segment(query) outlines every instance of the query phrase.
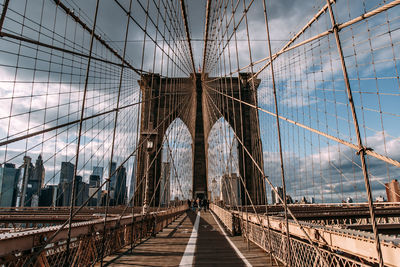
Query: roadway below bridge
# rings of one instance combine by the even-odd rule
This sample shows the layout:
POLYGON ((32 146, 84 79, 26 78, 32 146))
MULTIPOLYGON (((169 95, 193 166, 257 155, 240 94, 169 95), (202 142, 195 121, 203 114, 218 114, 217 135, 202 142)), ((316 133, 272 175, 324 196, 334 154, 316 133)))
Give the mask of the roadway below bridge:
MULTIPOLYGON (((187 211, 172 223, 154 237, 150 238, 135 246, 132 251, 130 247, 122 249, 115 254, 105 258, 104 262, 106 266, 272 266, 270 257, 263 250, 251 243, 247 244, 241 236, 232 237, 227 235, 221 224, 218 222, 211 212, 206 212, 202 211, 198 213, 191 211, 187 211)), ((100 266, 99 262, 96 266, 100 266)))

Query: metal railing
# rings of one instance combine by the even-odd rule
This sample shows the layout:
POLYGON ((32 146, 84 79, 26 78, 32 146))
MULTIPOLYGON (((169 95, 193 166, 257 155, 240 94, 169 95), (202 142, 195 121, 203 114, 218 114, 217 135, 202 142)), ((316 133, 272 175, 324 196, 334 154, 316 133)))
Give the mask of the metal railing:
POLYGON ((231 235, 235 235, 240 233, 240 227, 238 218, 234 216, 234 214, 228 210, 222 208, 215 204, 211 203, 210 205, 210 209, 217 217, 221 221, 225 228, 231 235))
MULTIPOLYGON (((252 242, 267 252, 272 252, 272 254, 276 259, 285 264, 290 256, 291 266, 301 267, 304 266, 325 266, 323 262, 316 252, 313 246, 303 240, 291 239, 290 246, 291 244, 291 252, 288 256, 287 241, 287 236, 283 233, 275 231, 270 231, 269 235, 266 236, 265 233, 259 225, 252 223, 243 224, 243 234, 252 242), (269 236, 270 240, 268 240, 267 236, 269 236)), ((331 251, 320 247, 321 256, 332 266, 372 266, 362 262, 362 261, 341 255, 341 251, 331 251)))
POLYGON ((89 266, 101 260, 101 254, 103 254, 103 258, 114 253, 124 247, 130 245, 135 244, 151 236, 160 231, 179 216, 188 208, 186 204, 166 210, 157 212, 152 212, 144 217, 140 214, 128 215, 120 217, 108 217, 106 222, 107 226, 105 235, 103 235, 104 223, 104 219, 98 219, 89 221, 73 223, 71 231, 71 241, 69 247, 69 255, 67 259, 67 253, 66 242, 68 229, 63 229, 43 251, 34 259, 35 252, 60 226, 46 227, 39 229, 16 233, 6 233, 0 234, 0 266, 61 266, 67 263, 68 266, 89 266), (104 253, 100 252, 104 241, 104 253))
MULTIPOLYGON (((290 242, 290 251, 287 247, 287 238, 285 222, 283 218, 278 216, 266 216, 259 214, 259 216, 250 212, 247 213, 227 210, 216 205, 210 205, 210 209, 214 212, 229 231, 240 225, 242 234, 249 240, 267 252, 271 253, 276 259, 285 264, 290 260, 291 266, 325 266, 324 261, 331 266, 373 266, 378 264, 378 256, 374 246, 374 238, 372 233, 365 231, 360 231, 352 229, 342 229, 338 227, 319 225, 310 223, 302 222, 300 226, 289 220, 290 242), (305 238, 304 230, 311 238, 313 245, 305 238), (316 250, 316 246, 319 250, 320 254, 319 256, 316 250)), ((389 236, 380 235, 383 258, 386 266, 397 266, 400 261, 400 239, 389 236)))

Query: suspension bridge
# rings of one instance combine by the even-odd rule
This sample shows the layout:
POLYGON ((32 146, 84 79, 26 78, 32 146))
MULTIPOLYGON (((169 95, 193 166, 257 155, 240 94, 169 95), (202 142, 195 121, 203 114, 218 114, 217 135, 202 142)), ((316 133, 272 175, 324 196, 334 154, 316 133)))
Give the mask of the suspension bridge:
POLYGON ((310 1, 224 0, 36 0, 0 0, 0 266, 400 266, 400 108, 400 0, 315 0, 310 1))

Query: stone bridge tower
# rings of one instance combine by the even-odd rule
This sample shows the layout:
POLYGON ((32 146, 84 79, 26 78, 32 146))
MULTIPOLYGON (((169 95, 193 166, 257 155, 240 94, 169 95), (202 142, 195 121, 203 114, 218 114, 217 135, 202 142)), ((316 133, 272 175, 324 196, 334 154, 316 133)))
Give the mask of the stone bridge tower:
POLYGON ((180 118, 187 126, 192 138, 193 197, 207 195, 207 166, 208 138, 211 128, 219 118, 223 117, 229 123, 236 135, 244 143, 238 142, 239 168, 239 173, 243 180, 241 194, 242 204, 249 203, 246 199, 250 196, 254 204, 263 204, 265 200, 265 188, 262 176, 254 163, 263 168, 263 158, 258 116, 258 111, 250 106, 234 99, 239 99, 251 105, 257 105, 257 90, 260 80, 255 80, 254 85, 248 81, 249 73, 240 73, 238 77, 222 79, 209 77, 207 75, 193 74, 188 78, 167 78, 154 74, 143 75, 139 82, 142 93, 141 120, 140 129, 139 148, 137 153, 136 184, 138 191, 135 198, 135 205, 142 205, 144 193, 145 183, 140 181, 145 175, 147 166, 152 165, 148 170, 149 186, 149 196, 155 196, 151 201, 150 206, 158 206, 160 199, 160 189, 157 185, 161 175, 161 153, 156 153, 162 146, 165 133, 168 127, 175 119, 180 118), (150 151, 146 146, 146 139, 150 139, 155 146, 150 151), (222 93, 229 97, 222 97, 222 93))

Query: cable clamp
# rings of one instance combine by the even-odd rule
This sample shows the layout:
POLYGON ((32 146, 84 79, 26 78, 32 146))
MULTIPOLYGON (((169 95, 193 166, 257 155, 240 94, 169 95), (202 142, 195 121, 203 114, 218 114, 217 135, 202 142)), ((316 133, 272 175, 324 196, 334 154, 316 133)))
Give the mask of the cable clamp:
POLYGON ((332 27, 332 30, 328 31, 334 33, 336 29, 337 32, 339 32, 339 25, 338 24, 334 24, 332 27))
POLYGON ((363 147, 359 149, 356 153, 358 155, 362 152, 365 156, 366 152, 367 151, 373 151, 373 150, 372 148, 363 146, 363 147))

